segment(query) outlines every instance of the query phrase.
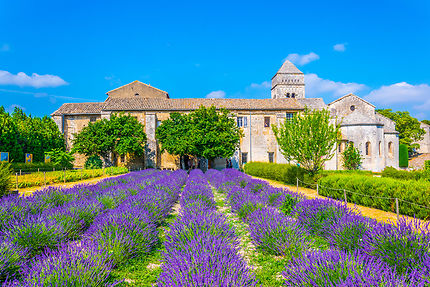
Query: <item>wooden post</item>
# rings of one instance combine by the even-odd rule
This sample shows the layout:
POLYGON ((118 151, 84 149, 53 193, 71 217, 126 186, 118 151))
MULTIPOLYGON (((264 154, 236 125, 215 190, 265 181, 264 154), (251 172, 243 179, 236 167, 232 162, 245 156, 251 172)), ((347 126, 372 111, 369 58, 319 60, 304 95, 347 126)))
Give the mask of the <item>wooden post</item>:
POLYGON ((396 210, 397 217, 397 221, 399 221, 399 203, 398 198, 395 198, 396 210))
POLYGON ((40 171, 38 167, 38 169, 38 174, 40 171))
POLYGON ((297 193, 299 193, 299 179, 297 178, 296 177, 297 181, 297 193))
POLYGON ((63 173, 63 178, 65 184, 66 182, 66 171, 64 168, 63 173))
POLYGON ((319 195, 319 186, 317 182, 317 195, 319 195))
POLYGON ((46 173, 44 170, 43 174, 44 172, 44 184, 46 188, 46 173))
POLYGON ((20 177, 22 174, 22 170, 20 168, 20 177))
POLYGON ((16 188, 18 191, 18 173, 16 173, 16 188))
POLYGON ((346 191, 344 188, 344 197, 345 205, 347 205, 347 198, 346 191))

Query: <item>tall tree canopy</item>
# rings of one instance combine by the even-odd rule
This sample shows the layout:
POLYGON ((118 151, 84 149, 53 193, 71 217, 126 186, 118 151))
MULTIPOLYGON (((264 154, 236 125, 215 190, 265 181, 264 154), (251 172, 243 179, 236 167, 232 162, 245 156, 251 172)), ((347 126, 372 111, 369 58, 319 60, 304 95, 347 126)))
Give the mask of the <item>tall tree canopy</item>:
POLYGON ((381 109, 376 111, 386 117, 396 122, 396 129, 399 133, 399 140, 400 144, 405 144, 408 148, 409 153, 415 153, 415 149, 419 149, 420 145, 416 142, 422 139, 425 133, 424 129, 420 128, 420 123, 417 119, 413 117, 406 111, 401 111, 393 112, 392 109, 381 109))
POLYGON ((218 110, 213 106, 208 108, 201 106, 200 108, 188 114, 171 113, 169 119, 162 122, 156 131, 156 137, 161 144, 162 151, 166 151, 173 155, 186 156, 193 156, 210 160, 217 158, 227 158, 233 155, 239 144, 242 134, 241 130, 237 126, 234 119, 230 117, 230 112, 225 109, 218 110))
POLYGON ((80 131, 73 140, 73 152, 83 154, 87 156, 97 155, 102 157, 108 165, 112 164, 109 159, 109 154, 122 155, 129 154, 133 156, 144 156, 144 149, 147 138, 144 129, 144 125, 139 122, 135 117, 121 113, 120 115, 112 114, 110 119, 104 119, 91 123, 80 131))
POLYGON ((65 150, 64 139, 55 122, 50 118, 46 116, 41 118, 37 117, 33 117, 30 115, 26 115, 22 109, 16 107, 11 115, 5 111, 3 107, 0 107, 0 151, 5 152, 9 152, 11 160, 15 162, 24 162, 24 153, 32 153, 34 162, 43 162, 45 153, 56 149, 65 150))
POLYGON ((325 162, 333 157, 337 142, 340 136, 340 130, 339 126, 332 124, 329 110, 313 111, 306 109, 302 112, 298 113, 291 119, 286 121, 278 126, 273 127, 274 132, 282 153, 288 161, 293 161, 299 164, 313 175, 322 169, 325 162))

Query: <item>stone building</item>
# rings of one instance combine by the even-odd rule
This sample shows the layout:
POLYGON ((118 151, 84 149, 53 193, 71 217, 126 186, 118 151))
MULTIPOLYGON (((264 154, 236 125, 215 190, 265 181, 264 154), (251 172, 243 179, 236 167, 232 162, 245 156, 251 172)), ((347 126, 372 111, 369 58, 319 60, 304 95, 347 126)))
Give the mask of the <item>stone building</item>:
MULTIPOLYGON (((243 129, 244 136, 241 140, 239 148, 232 159, 233 164, 236 168, 249 161, 256 161, 286 163, 285 159, 282 155, 271 127, 293 117, 295 113, 301 111, 306 107, 313 109, 321 109, 328 108, 342 123, 342 133, 344 140, 340 146, 335 149, 336 153, 333 159, 326 164, 326 169, 342 169, 342 163, 339 154, 344 148, 347 141, 352 141, 360 148, 364 157, 363 168, 369 170, 380 171, 386 166, 398 167, 398 136, 394 129, 394 123, 375 112, 375 107, 354 95, 347 95, 327 105, 321 98, 305 98, 305 86, 303 73, 287 60, 272 79, 271 98, 263 99, 213 99, 191 98, 170 98, 168 93, 146 84, 136 81, 107 92, 107 98, 104 102, 94 103, 66 103, 51 115, 65 136, 67 148, 70 149, 74 135, 90 122, 96 121, 103 118, 109 118, 111 114, 123 111, 137 118, 144 126, 148 138, 145 158, 132 160, 126 157, 119 158, 117 164, 122 165, 126 164, 134 168, 148 166, 160 168, 176 169, 179 165, 178 158, 167 153, 161 154, 159 145, 155 137, 155 130, 162 121, 168 119, 171 112, 189 112, 198 108, 202 105, 208 107, 213 105, 218 108, 225 108, 231 111, 236 120, 238 126, 243 129)), ((77 155, 75 163, 76 167, 82 167, 85 161, 85 156, 77 155)), ((214 162, 216 167, 222 167, 226 164, 224 159, 219 159, 214 162)))

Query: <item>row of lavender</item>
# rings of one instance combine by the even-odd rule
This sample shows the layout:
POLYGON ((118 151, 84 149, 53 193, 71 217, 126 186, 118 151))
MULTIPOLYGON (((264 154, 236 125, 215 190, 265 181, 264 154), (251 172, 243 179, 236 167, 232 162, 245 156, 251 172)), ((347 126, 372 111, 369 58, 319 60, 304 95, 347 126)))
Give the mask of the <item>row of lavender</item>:
POLYGON ((232 209, 242 220, 248 224, 251 237, 255 245, 263 251, 271 254, 291 257, 291 262, 283 273, 286 286, 428 286, 430 282, 430 227, 418 221, 408 221, 402 218, 397 225, 377 222, 363 216, 356 210, 352 210, 337 201, 317 199, 306 199, 301 195, 282 188, 274 188, 263 181, 257 180, 235 170, 228 169, 221 172, 211 170, 206 173, 211 184, 226 194, 232 209), (323 238, 329 242, 329 250, 317 251, 312 241, 316 238, 323 238))
POLYGON ((83 185, 68 189, 50 188, 37 192, 29 198, 10 196, 1 200, 0 205, 1 228, 0 233, 0 279, 4 286, 115 286, 115 282, 109 283, 110 270, 116 265, 133 256, 148 252, 158 240, 157 227, 167 215, 178 198, 179 192, 186 178, 186 173, 181 171, 172 173, 164 171, 145 170, 102 181, 95 185, 83 185))
POLYGON ((181 195, 180 203, 181 207, 179 216, 171 226, 165 242, 166 250, 163 255, 162 272, 158 280, 158 286, 256 286, 257 283, 243 259, 238 252, 239 241, 234 229, 227 221, 226 217, 216 212, 216 205, 211 187, 201 170, 192 170, 181 195))

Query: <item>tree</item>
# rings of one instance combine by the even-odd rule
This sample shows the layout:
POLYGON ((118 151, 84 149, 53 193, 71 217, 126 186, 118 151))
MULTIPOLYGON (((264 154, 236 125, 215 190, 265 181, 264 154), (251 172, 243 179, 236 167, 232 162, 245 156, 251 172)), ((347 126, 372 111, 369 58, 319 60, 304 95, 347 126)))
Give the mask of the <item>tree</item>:
POLYGON ((354 170, 358 169, 362 162, 362 157, 359 150, 355 147, 353 143, 352 142, 348 144, 347 145, 347 146, 343 152, 342 155, 343 165, 345 169, 350 170, 354 170))
POLYGON ((331 123, 331 118, 329 110, 316 110, 312 111, 305 109, 304 111, 296 114, 291 120, 287 120, 278 127, 274 125, 273 130, 282 153, 288 161, 294 161, 299 164, 312 175, 316 173, 322 169, 325 162, 333 157, 336 145, 340 136, 340 127, 331 123))
POLYGON ((422 120, 421 122, 426 124, 429 125, 430 125, 430 120, 422 120))
POLYGON ((242 134, 241 130, 237 126, 234 119, 230 117, 230 112, 225 109, 218 110, 213 106, 208 108, 201 106, 200 108, 188 114, 171 113, 169 119, 162 122, 156 131, 156 137, 161 144, 161 150, 169 152, 170 154, 180 156, 182 163, 182 158, 188 156, 193 156, 210 160, 217 158, 227 158, 233 155, 239 144, 242 134))
POLYGON ((50 156, 51 160, 51 162, 55 165, 53 166, 57 166, 61 168, 65 168, 69 169, 73 168, 73 164, 74 158, 72 154, 67 152, 60 149, 53 149, 52 151, 45 153, 50 156))
POLYGON ((390 109, 382 109, 376 111, 386 117, 396 122, 396 129, 399 133, 399 144, 405 144, 408 148, 409 153, 411 154, 415 153, 420 146, 417 142, 423 139, 425 132, 420 126, 420 122, 415 118, 410 115, 409 112, 404 111, 400 111, 394 112, 390 109))
POLYGON ((74 138, 72 152, 83 154, 87 156, 92 156, 96 155, 102 157, 107 165, 113 165, 109 158, 112 153, 114 157, 128 154, 134 156, 144 156, 144 148, 147 138, 144 131, 144 127, 135 117, 122 113, 118 115, 112 114, 110 119, 104 119, 91 123, 80 131, 74 138))

